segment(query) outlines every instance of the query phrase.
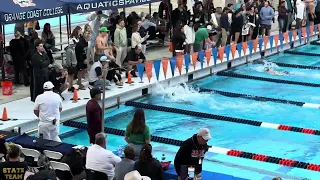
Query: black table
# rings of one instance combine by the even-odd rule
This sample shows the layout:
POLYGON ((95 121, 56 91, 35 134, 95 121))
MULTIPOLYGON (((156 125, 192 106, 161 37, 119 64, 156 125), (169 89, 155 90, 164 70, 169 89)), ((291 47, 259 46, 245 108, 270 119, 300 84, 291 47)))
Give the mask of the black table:
POLYGON ((12 139, 11 142, 18 144, 25 148, 33 149, 43 152, 43 150, 48 150, 62 153, 63 155, 70 154, 73 150, 73 148, 75 145, 65 143, 61 143, 60 145, 53 147, 46 146, 47 143, 51 142, 50 140, 40 139, 36 137, 30 136, 26 134, 22 134, 24 135, 17 136, 17 137, 12 139))

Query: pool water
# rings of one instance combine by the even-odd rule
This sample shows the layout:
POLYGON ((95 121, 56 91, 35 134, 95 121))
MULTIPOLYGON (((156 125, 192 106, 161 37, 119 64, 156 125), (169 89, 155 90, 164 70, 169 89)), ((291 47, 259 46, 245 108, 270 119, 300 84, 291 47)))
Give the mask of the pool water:
MULTIPOLYGON (((316 84, 320 82, 320 70, 306 69, 293 68, 285 67, 280 67, 273 63, 272 62, 269 66, 265 64, 255 64, 249 63, 249 64, 230 70, 229 71, 229 72, 233 72, 239 74, 249 75, 253 76, 270 78, 301 82, 314 83, 316 84), (268 67, 271 72, 269 73, 264 69, 268 67)), ((268 63, 267 61, 264 62, 268 63)))
MULTIPOLYGON (((320 155, 318 150, 320 146, 318 136, 292 132, 282 131, 235 123, 159 111, 145 109, 146 122, 150 129, 152 135, 180 140, 185 140, 193 135, 201 127, 210 128, 213 139, 209 141, 209 145, 278 157, 316 164, 320 162, 320 155)), ((226 116, 307 128, 320 129, 318 117, 320 117, 320 110, 305 108, 288 104, 276 103, 268 101, 263 102, 241 98, 234 98, 212 93, 199 93, 196 89, 180 86, 165 88, 158 86, 155 93, 136 100, 138 102, 162 106, 226 116)), ((192 82, 186 86, 192 87, 190 85, 211 89, 267 97, 312 103, 320 103, 320 93, 319 88, 261 81, 229 77, 211 76, 192 82)), ((275 164, 261 162, 212 153, 207 153, 204 163, 204 170, 217 172, 254 180, 266 180, 278 176, 284 179, 319 179, 319 172, 287 167, 275 164)), ((255 64, 246 64, 230 70, 237 73, 279 79, 316 83, 320 77, 320 71, 293 68, 273 67, 280 71, 289 71, 293 76, 274 76, 263 71, 263 65, 255 64)), ((105 126, 118 129, 125 130, 128 123, 132 120, 135 108, 121 105, 119 109, 114 108, 106 111, 105 116, 105 126)), ((316 65, 320 62, 318 58, 310 57, 281 54, 263 59, 267 61, 306 65, 316 65)), ((168 160, 173 160, 178 147, 152 142, 154 149, 154 155, 159 158, 164 152, 168 160)), ((88 145, 89 141, 86 131, 81 131, 71 136, 63 137, 63 141, 74 144, 88 145)), ((108 149, 115 150, 121 145, 125 145, 124 137, 112 135, 108 135, 108 149)), ((75 121, 86 122, 86 118, 80 118, 75 121)))
POLYGON ((310 44, 303 46, 292 49, 295 51, 301 52, 305 52, 317 54, 320 54, 319 49, 320 48, 319 45, 313 45, 310 44))

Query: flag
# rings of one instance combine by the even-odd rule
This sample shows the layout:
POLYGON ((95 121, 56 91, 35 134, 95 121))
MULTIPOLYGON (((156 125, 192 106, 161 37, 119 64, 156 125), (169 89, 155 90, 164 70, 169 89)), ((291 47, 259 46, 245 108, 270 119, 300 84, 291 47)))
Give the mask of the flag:
POLYGON ((226 56, 228 62, 229 60, 230 50, 230 46, 228 45, 229 46, 225 46, 224 49, 226 56))
POLYGON ((253 41, 252 40, 248 42, 249 54, 251 56, 252 56, 253 46, 253 41))
POLYGON ((237 45, 236 44, 232 44, 231 47, 231 54, 233 59, 235 59, 235 54, 237 49, 237 45))
POLYGON ((204 59, 204 51, 199 51, 201 52, 198 52, 199 59, 201 67, 201 69, 203 69, 204 59))
POLYGON ((144 71, 145 64, 144 63, 140 63, 135 66, 137 66, 138 74, 141 80, 141 82, 142 82, 144 71))
POLYGON ((145 62, 145 66, 146 74, 149 82, 149 84, 152 76, 153 62, 151 61, 147 61, 149 62, 145 62))
POLYGON ((176 64, 176 59, 174 58, 170 58, 170 64, 172 75, 173 78, 174 76, 174 75, 176 64))
POLYGON ((280 46, 282 50, 283 48, 283 42, 284 38, 282 33, 280 35, 279 33, 280 46))
POLYGON ((159 82, 160 68, 161 64, 161 60, 154 60, 153 64, 154 66, 156 77, 159 82))
POLYGON ((188 73, 190 62, 190 54, 186 54, 184 60, 185 58, 185 63, 186 73, 188 73))
POLYGON ((242 45, 243 44, 239 43, 237 45, 237 49, 239 57, 241 57, 242 45))
POLYGON ((248 43, 246 42, 242 42, 242 49, 245 56, 246 56, 246 52, 248 47, 248 43))
POLYGON ((164 58, 162 61, 163 72, 164 74, 165 79, 166 79, 167 71, 169 60, 168 58, 164 58))
POLYGON ((217 60, 218 52, 217 48, 212 48, 212 54, 214 62, 214 65, 216 65, 217 60))

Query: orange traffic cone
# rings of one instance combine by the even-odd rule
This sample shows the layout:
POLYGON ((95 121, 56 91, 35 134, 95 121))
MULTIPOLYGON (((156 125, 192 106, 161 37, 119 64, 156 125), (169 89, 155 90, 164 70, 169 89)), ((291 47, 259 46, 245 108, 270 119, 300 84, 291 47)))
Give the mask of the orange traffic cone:
POLYGON ((9 120, 7 113, 7 110, 4 106, 2 117, 2 119, 0 120, 5 121, 9 120))
POLYGON ((128 74, 128 79, 126 83, 131 84, 133 83, 132 78, 131 71, 129 71, 128 74))
POLYGON ((78 101, 79 100, 81 99, 79 98, 77 89, 74 89, 74 91, 73 98, 69 100, 73 100, 74 103, 78 101))

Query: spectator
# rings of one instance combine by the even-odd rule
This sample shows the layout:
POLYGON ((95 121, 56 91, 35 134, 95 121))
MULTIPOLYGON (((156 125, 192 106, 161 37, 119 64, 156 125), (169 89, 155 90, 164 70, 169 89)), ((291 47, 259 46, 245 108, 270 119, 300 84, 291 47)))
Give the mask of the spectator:
POLYGON ((137 45, 141 45, 142 42, 146 41, 149 36, 148 34, 143 38, 141 38, 139 31, 138 33, 139 28, 137 24, 133 26, 132 30, 133 34, 132 32, 131 43, 131 49, 134 49, 137 45))
POLYGON ((30 22, 26 22, 25 25, 27 29, 28 35, 29 35, 34 31, 35 31, 37 26, 39 26, 38 21, 28 21, 30 22))
POLYGON ((194 23, 192 18, 191 20, 189 20, 187 25, 184 26, 184 31, 186 38, 185 53, 192 53, 193 51, 193 45, 195 41, 195 36, 194 23))
POLYGON ((60 113, 62 110, 62 103, 61 99, 59 95, 53 92, 54 85, 49 81, 48 81, 43 84, 44 93, 38 96, 35 101, 34 108, 34 114, 38 117, 40 121, 38 126, 38 130, 39 136, 43 136, 44 139, 60 142, 62 142, 61 141, 58 135, 59 135, 60 118, 60 113))
MULTIPOLYGON (((147 14, 144 20, 141 25, 148 33, 150 35, 150 39, 155 39, 157 35, 156 36, 156 32, 157 24, 156 24, 152 22, 151 21, 151 15, 149 14, 147 14)), ((146 39, 148 39, 147 37, 146 39)))
POLYGON ((141 109, 137 109, 134 114, 133 120, 127 125, 125 133, 125 139, 127 143, 130 143, 134 145, 136 150, 136 156, 138 157, 140 154, 140 152, 144 144, 150 144, 150 132, 149 128, 146 124, 145 119, 145 115, 143 110, 141 109))
POLYGON ((243 21, 242 10, 241 8, 239 9, 232 15, 232 19, 231 30, 233 34, 234 39, 234 43, 237 44, 239 42, 239 38, 242 31, 242 28, 244 23, 243 21))
MULTIPOLYGON (((142 21, 140 20, 137 21, 138 28, 138 32, 140 35, 140 37, 143 37, 144 41, 140 43, 142 48, 142 53, 145 54, 146 52, 147 40, 149 37, 149 32, 143 27, 142 26, 142 21)), ((133 48, 136 46, 132 46, 133 48)))
POLYGON ((82 36, 80 36, 79 41, 76 45, 75 50, 75 51, 77 62, 78 80, 77 84, 78 84, 80 89, 83 89, 84 87, 84 86, 81 81, 82 81, 82 78, 84 78, 87 71, 89 61, 88 58, 90 57, 88 49, 88 42, 90 39, 91 38, 89 33, 86 33, 82 36))
MULTIPOLYGON (((69 45, 66 49, 66 62, 68 73, 68 80, 69 86, 68 91, 72 92, 74 91, 73 82, 75 73, 76 75, 77 73, 77 60, 75 51, 75 47, 78 42, 78 40, 74 38, 73 38, 69 40, 69 45)), ((82 87, 82 91, 84 88, 85 87, 82 87)))
MULTIPOLYGON (((96 62, 91 66, 88 76, 89 81, 89 85, 94 86, 92 87, 97 87, 102 89, 103 83, 103 79, 105 76, 105 69, 108 68, 108 62, 110 61, 106 56, 102 56, 100 59, 100 61, 96 62)), ((106 80, 106 86, 111 86, 110 85, 110 81, 106 80)), ((107 87, 105 88, 108 89, 107 87)))
POLYGON ((62 163, 64 163, 68 164, 74 177, 74 179, 72 179, 71 173, 66 171, 57 171, 56 173, 59 179, 62 180, 82 180, 86 178, 86 174, 84 169, 86 160, 86 156, 87 148, 80 149, 76 149, 74 148, 71 153, 69 153, 63 156, 61 160, 62 163))
POLYGON ((38 39, 34 42, 36 48, 36 52, 32 55, 31 62, 31 64, 33 68, 33 80, 34 88, 33 93, 34 93, 32 101, 36 100, 35 99, 38 95, 43 93, 43 86, 44 82, 48 81, 48 67, 50 63, 50 62, 49 58, 45 52, 42 41, 38 39))
POLYGON ((278 17, 279 29, 279 33, 286 32, 287 23, 288 17, 288 13, 289 13, 285 6, 286 1, 281 1, 278 8, 278 17))
POLYGON ((175 27, 173 28, 178 27, 177 24, 182 23, 183 23, 183 25, 187 24, 187 22, 189 18, 189 16, 187 10, 186 10, 184 5, 183 3, 179 3, 177 8, 173 11, 172 12, 172 20, 171 18, 172 26, 175 27))
POLYGON ((23 35, 25 35, 25 30, 24 23, 22 22, 18 23, 15 23, 14 32, 20 31, 19 32, 23 35))
POLYGON ((152 157, 152 148, 151 144, 144 144, 144 145, 141 150, 139 158, 139 160, 135 162, 134 167, 134 169, 138 171, 142 176, 147 176, 151 178, 153 180, 162 180, 164 179, 164 175, 161 163, 156 159, 152 157))
POLYGON ((205 39, 206 43, 213 45, 215 44, 214 42, 210 40, 209 36, 209 33, 213 32, 212 31, 212 27, 213 26, 209 25, 206 27, 202 26, 196 31, 195 36, 194 48, 194 52, 198 52, 202 50, 203 50, 203 42, 205 39))
POLYGON ((261 8, 260 13, 259 12, 261 23, 260 21, 261 26, 262 36, 269 36, 271 27, 273 22, 274 15, 274 11, 272 7, 270 7, 270 3, 269 1, 265 1, 264 3, 264 7, 261 8))
POLYGON ((141 45, 137 45, 136 47, 129 52, 128 53, 124 61, 124 65, 126 69, 126 76, 128 76, 129 71, 130 73, 133 77, 137 77, 136 72, 136 65, 140 63, 144 63, 146 59, 143 53, 142 52, 142 47, 141 45))
POLYGON ((91 98, 87 103, 86 108, 86 114, 88 127, 87 130, 90 140, 90 144, 94 144, 95 140, 95 135, 100 132, 101 132, 102 128, 102 110, 98 102, 100 99, 101 101, 101 90, 98 88, 93 88, 90 90, 90 94, 91 98))
POLYGON ((44 43, 44 45, 47 49, 51 49, 55 48, 55 37, 51 30, 51 27, 49 23, 46 23, 43 28, 43 31, 41 35, 41 39, 44 43))
POLYGON ((117 27, 114 34, 114 44, 116 48, 117 51, 116 62, 121 68, 123 63, 123 62, 127 54, 127 34, 125 26, 125 23, 123 19, 120 19, 118 23, 117 27))
POLYGON ((228 19, 229 8, 225 7, 223 10, 223 12, 220 18, 220 25, 222 32, 221 36, 222 34, 221 46, 226 46, 227 41, 229 34, 230 25, 228 19))
POLYGON ((18 146, 17 146, 13 144, 9 144, 8 146, 7 144, 7 161, 3 162, 0 163, 0 179, 3 180, 9 180, 13 179, 20 180, 24 180, 24 177, 26 172, 28 168, 28 166, 27 162, 23 161, 24 162, 20 162, 20 156, 21 152, 18 146))
POLYGON ((132 171, 126 174, 124 178, 124 180, 152 180, 148 177, 146 176, 141 176, 139 172, 135 170, 136 171, 132 171))
POLYGON ((171 19, 170 15, 171 16, 172 9, 173 11, 172 5, 169 0, 162 0, 160 4, 159 5, 158 11, 159 17, 160 19, 165 20, 167 21, 171 19))
POLYGON ((50 170, 40 170, 40 171, 33 175, 28 176, 27 180, 57 180, 57 178, 54 171, 50 170))
POLYGON ((125 175, 130 172, 134 170, 134 166, 135 160, 134 162, 136 152, 134 147, 130 145, 127 145, 124 150, 124 157, 115 167, 115 179, 117 180, 117 179, 121 180, 124 179, 125 175))
POLYGON ((27 63, 25 59, 28 48, 24 42, 23 38, 20 33, 19 31, 18 31, 14 33, 15 39, 12 39, 10 42, 9 49, 10 47, 10 53, 12 57, 14 69, 15 71, 15 84, 21 84, 23 80, 23 83, 28 84, 28 80, 27 71, 26 66, 27 68, 27 63))
POLYGON ((68 88, 68 83, 66 81, 68 74, 63 68, 61 64, 57 63, 54 64, 54 68, 49 74, 49 81, 51 81, 52 82, 54 86, 53 90, 54 92, 59 94, 62 99, 64 100, 63 96, 60 94, 68 88))
POLYGON ((108 177, 108 179, 113 179, 115 174, 114 170, 116 165, 121 161, 121 158, 117 156, 110 151, 106 149, 107 142, 106 135, 107 134, 101 133, 97 133, 95 137, 95 144, 89 147, 87 152, 86 163, 86 169, 100 172, 105 173, 108 177))
POLYGON ((296 5, 296 9, 297 13, 296 14, 296 25, 295 29, 299 29, 302 28, 306 21, 306 6, 303 0, 297 0, 296 5))
POLYGON ((89 26, 91 27, 92 31, 92 33, 90 45, 90 49, 93 51, 96 44, 96 39, 99 34, 100 27, 102 24, 102 18, 107 18, 107 15, 103 14, 102 11, 97 11, 90 14, 86 17, 86 20, 89 21, 89 26))
POLYGON ((208 146, 207 143, 211 138, 210 132, 209 129, 205 128, 201 128, 198 132, 199 133, 195 134, 190 138, 183 142, 178 151, 175 157, 174 162, 175 169, 178 176, 178 179, 180 179, 181 167, 183 165, 187 165, 194 166, 195 168, 195 175, 201 173, 202 169, 202 162, 205 154, 208 150, 208 146))
MULTIPOLYGON (((100 30, 100 32, 96 40, 95 49, 94 61, 97 62, 99 61, 101 57, 106 55, 105 51, 109 50, 108 41, 108 34, 109 30, 105 27, 101 27, 100 30)), ((110 56, 109 57, 110 59, 110 56)))
POLYGON ((123 85, 120 68, 119 65, 117 65, 114 61, 110 61, 109 63, 109 67, 106 79, 111 82, 113 80, 117 86, 122 87, 120 86, 124 86, 123 85))
POLYGON ((175 51, 175 56, 183 55, 184 53, 184 46, 186 43, 185 44, 186 38, 186 37, 184 33, 184 27, 181 23, 181 25, 177 25, 180 27, 176 27, 174 30, 173 36, 172 39, 172 44, 175 51))

